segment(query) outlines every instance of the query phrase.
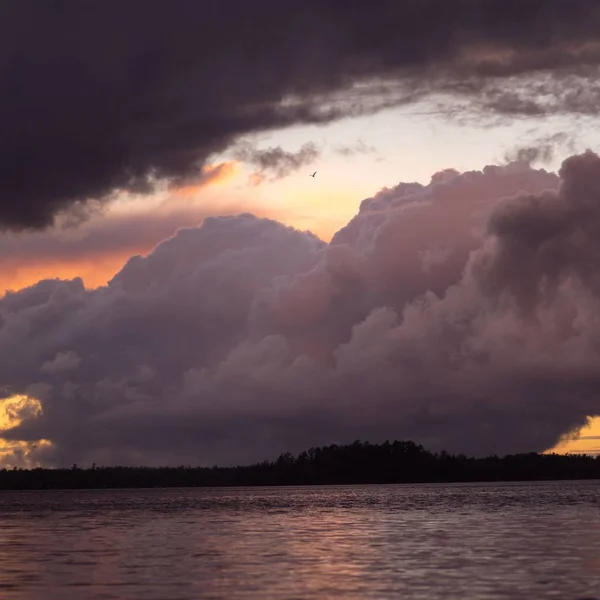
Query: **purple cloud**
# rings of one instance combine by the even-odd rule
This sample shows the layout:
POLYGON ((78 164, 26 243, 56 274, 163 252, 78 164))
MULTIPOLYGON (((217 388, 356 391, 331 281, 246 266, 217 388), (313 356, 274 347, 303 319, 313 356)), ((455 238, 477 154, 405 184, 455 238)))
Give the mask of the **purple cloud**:
POLYGON ((590 152, 566 159, 558 176, 520 162, 464 173, 448 170, 434 175, 430 184, 401 183, 362 202, 359 213, 327 245, 311 234, 249 215, 207 219, 201 227, 181 229, 146 257, 133 257, 105 288, 85 290, 79 281, 45 281, 0 299, 0 385, 4 395, 27 394, 40 400, 42 412, 27 414, 21 424, 2 433, 7 441, 49 439, 53 445, 40 447, 34 457, 46 464, 178 463, 227 464, 258 460, 313 445, 362 439, 411 438, 432 448, 479 454, 542 450, 552 446, 562 435, 584 425, 588 415, 598 414, 599 311, 600 157, 590 152))

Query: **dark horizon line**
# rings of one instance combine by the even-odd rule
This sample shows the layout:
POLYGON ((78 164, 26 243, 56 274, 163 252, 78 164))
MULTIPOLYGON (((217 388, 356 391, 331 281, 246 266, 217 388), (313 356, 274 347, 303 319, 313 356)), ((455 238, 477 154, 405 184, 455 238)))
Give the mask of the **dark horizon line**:
POLYGON ((294 456, 290 453, 281 454, 276 460, 228 467, 174 466, 95 466, 80 468, 75 464, 70 468, 5 468, 0 470, 0 490, 87 489, 166 488, 183 487, 229 487, 419 483, 445 483, 547 481, 600 479, 600 457, 584 454, 530 453, 469 457, 463 454, 433 453, 410 441, 387 441, 380 445, 356 441, 351 444, 311 448, 294 456))

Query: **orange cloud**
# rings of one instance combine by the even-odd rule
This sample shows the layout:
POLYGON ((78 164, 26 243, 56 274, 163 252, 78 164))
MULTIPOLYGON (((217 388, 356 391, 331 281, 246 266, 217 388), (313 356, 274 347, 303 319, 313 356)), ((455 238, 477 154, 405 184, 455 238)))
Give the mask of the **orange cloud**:
POLYGON ((4 265, 0 274, 0 296, 6 289, 15 291, 34 284, 41 280, 50 278, 69 279, 81 276, 86 287, 93 288, 105 285, 133 254, 145 254, 150 251, 155 244, 144 247, 140 247, 132 253, 131 248, 117 250, 113 252, 104 252, 91 257, 56 259, 43 260, 32 263, 20 263, 4 265))
POLYGON ((588 426, 584 427, 578 434, 570 439, 566 438, 547 452, 554 452, 563 454, 568 453, 579 453, 600 454, 600 417, 590 418, 588 426))
MULTIPOLYGON (((42 466, 36 456, 37 452, 51 447, 52 443, 46 439, 41 439, 34 442, 16 441, 6 441, 0 437, 0 467, 5 468, 16 466, 31 468, 42 466)), ((0 399, 0 431, 9 429, 19 425, 25 416, 38 415, 42 412, 41 403, 36 399, 18 395, 0 399)))
POLYGON ((206 216, 229 215, 250 212, 260 217, 271 218, 302 230, 309 230, 328 242, 334 233, 341 228, 356 211, 356 192, 349 190, 339 191, 323 185, 315 186, 313 180, 290 182, 256 192, 232 184, 232 180, 245 173, 243 165, 236 161, 211 164, 205 167, 201 178, 193 184, 169 191, 167 197, 145 198, 126 198, 119 200, 105 213, 94 215, 75 230, 51 229, 39 232, 27 232, 0 235, 0 296, 7 290, 18 290, 48 278, 70 279, 79 276, 88 289, 104 285, 119 271, 131 256, 148 254, 160 241, 174 234, 178 228, 200 225, 206 216), (226 188, 215 193, 206 187, 227 184, 226 188))
POLYGON ((208 206, 188 205, 177 207, 163 206, 142 212, 114 214, 95 217, 80 227, 72 239, 64 238, 64 232, 52 230, 32 233, 25 232, 15 235, 0 236, 0 296, 7 290, 15 291, 49 278, 69 279, 80 277, 88 289, 104 285, 120 270, 130 257, 137 255, 146 255, 161 241, 171 236, 180 228, 200 225, 207 216, 252 212, 258 216, 270 216, 269 211, 259 206, 242 206, 237 203, 226 206, 208 206))

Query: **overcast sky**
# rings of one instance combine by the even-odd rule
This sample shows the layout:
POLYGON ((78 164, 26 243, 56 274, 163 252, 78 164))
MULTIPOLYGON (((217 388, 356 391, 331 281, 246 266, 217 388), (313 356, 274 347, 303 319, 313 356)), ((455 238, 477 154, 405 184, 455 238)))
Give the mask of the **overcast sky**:
POLYGON ((418 3, 306 0, 135 1, 83 4, 74 0, 30 1, 0 5, 0 83, 6 92, 0 101, 0 288, 7 291, 0 302, 0 379, 5 417, 4 464, 227 464, 259 460, 318 444, 410 438, 431 448, 479 454, 530 451, 600 451, 600 427, 587 419, 600 413, 596 387, 599 362, 600 160, 597 155, 600 45, 600 13, 587 0, 478 0, 423 0, 418 3))

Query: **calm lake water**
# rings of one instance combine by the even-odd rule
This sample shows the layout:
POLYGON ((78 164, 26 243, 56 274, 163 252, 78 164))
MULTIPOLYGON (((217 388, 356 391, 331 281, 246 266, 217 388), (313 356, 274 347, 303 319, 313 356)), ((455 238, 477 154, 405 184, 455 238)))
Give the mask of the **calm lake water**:
POLYGON ((0 598, 9 600, 98 599, 157 600, 210 599, 343 599, 396 598, 433 600, 441 598, 472 599, 567 599, 600 598, 600 482, 567 482, 561 483, 274 488, 16 492, 0 492, 0 598))

